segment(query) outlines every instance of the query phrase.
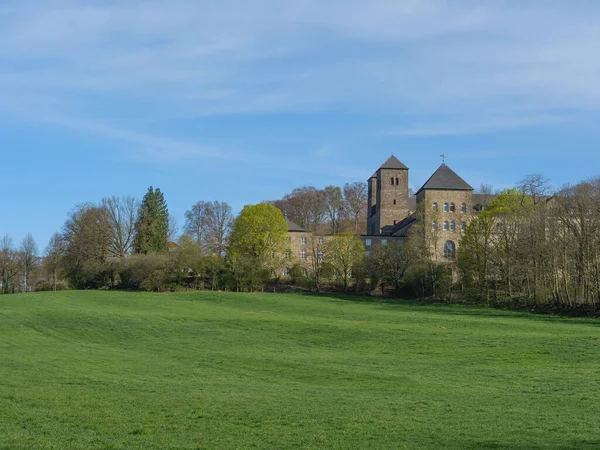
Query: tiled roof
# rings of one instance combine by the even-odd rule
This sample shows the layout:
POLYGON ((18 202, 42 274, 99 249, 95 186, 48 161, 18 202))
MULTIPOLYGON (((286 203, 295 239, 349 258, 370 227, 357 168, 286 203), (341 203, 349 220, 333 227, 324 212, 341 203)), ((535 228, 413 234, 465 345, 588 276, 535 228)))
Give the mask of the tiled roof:
POLYGON ((408 167, 405 165, 400 161, 393 155, 391 155, 383 164, 380 168, 380 170, 383 169, 395 169, 408 170, 408 167))
POLYGON ((418 192, 425 189, 436 190, 473 190, 473 188, 457 174, 444 163, 436 170, 436 171, 419 190, 418 192))
POLYGON ((288 229, 289 232, 304 232, 305 230, 301 227, 295 223, 286 218, 288 229))

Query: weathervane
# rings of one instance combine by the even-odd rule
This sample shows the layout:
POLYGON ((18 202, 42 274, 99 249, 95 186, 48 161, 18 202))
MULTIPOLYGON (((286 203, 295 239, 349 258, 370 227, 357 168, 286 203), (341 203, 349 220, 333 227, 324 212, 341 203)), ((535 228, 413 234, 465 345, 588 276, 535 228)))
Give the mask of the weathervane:
POLYGON ((445 156, 445 154, 441 154, 440 157, 442 158, 442 162, 445 163, 446 154, 445 156))

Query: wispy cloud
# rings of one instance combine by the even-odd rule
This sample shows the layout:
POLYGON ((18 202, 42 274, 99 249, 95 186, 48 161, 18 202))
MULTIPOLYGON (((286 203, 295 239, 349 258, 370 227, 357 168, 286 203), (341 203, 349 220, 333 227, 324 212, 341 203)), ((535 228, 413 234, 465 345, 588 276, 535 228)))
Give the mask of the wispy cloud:
MULTIPOLYGON (((582 0, 562 3, 531 0, 515 3, 501 1, 387 0, 306 0, 286 3, 275 0, 203 2, 189 0, 149 1, 20 0, 6 3, 0 10, 0 109, 8 114, 21 107, 24 98, 56 117, 55 125, 69 127, 73 116, 89 123, 119 123, 124 117, 140 129, 146 121, 191 117, 329 112, 414 116, 413 124, 426 115, 432 117, 416 126, 393 130, 393 135, 424 136, 481 133, 552 124, 574 117, 578 111, 600 110, 600 59, 594 57, 600 44, 599 5, 582 0), (131 118, 131 111, 136 110, 137 121, 131 118), (59 114, 53 104, 61 105, 59 114)), ((198 151, 195 146, 114 129, 80 125, 80 130, 174 151, 183 157, 198 151)), ((199 150, 210 156, 213 150, 199 150)))

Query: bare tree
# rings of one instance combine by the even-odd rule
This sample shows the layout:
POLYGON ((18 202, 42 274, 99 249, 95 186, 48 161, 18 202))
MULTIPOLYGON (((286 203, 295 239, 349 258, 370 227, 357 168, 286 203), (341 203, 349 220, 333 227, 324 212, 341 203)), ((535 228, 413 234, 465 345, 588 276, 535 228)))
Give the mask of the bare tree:
POLYGON ((206 237, 208 250, 213 254, 221 257, 225 256, 226 245, 228 237, 233 227, 234 219, 231 206, 225 202, 216 201, 208 203, 207 214, 207 233, 206 237))
POLYGON ((337 234, 339 231, 341 218, 343 211, 343 198, 341 189, 339 187, 330 185, 324 188, 324 202, 327 214, 330 221, 331 229, 331 234, 337 234))
POLYGON ((38 255, 37 257, 38 249, 36 243, 30 232, 23 240, 21 244, 19 253, 20 255, 20 262, 22 267, 24 279, 24 290, 27 292, 31 290, 30 285, 30 279, 32 271, 35 269, 38 261, 38 255))
POLYGON ((14 248, 12 238, 6 234, 0 241, 0 281, 2 284, 0 288, 0 293, 8 293, 15 292, 15 286, 13 285, 13 281, 18 272, 19 268, 16 258, 16 252, 14 248))
POLYGON ((177 239, 179 232, 179 226, 177 218, 173 215, 169 214, 168 220, 167 239, 169 241, 174 241, 177 239))
POLYGON ((324 191, 315 188, 311 186, 306 186, 292 190, 291 194, 286 194, 282 199, 271 202, 282 211, 285 217, 299 225, 308 231, 315 231, 317 227, 323 223, 326 212, 324 200, 324 191))
POLYGON ((344 196, 344 204, 345 214, 353 223, 354 232, 359 233, 360 229, 361 220, 366 219, 367 211, 367 187, 366 183, 360 182, 353 183, 346 183, 343 190, 344 196))
POLYGON ((130 196, 117 197, 117 196, 103 198, 101 204, 106 211, 108 220, 110 227, 111 241, 109 249, 112 256, 121 258, 127 256, 131 251, 133 244, 135 229, 135 224, 137 217, 138 203, 134 197, 130 196))
POLYGON ((209 203, 204 201, 199 201, 193 205, 191 209, 185 212, 185 218, 186 220, 184 228, 186 233, 194 237, 201 246, 205 246, 208 233, 209 223, 209 216, 208 211, 209 207, 209 203))
POLYGON ((48 274, 52 277, 53 290, 56 291, 59 274, 62 268, 62 260, 65 250, 65 243, 61 233, 55 233, 51 238, 45 250, 44 266, 48 274))

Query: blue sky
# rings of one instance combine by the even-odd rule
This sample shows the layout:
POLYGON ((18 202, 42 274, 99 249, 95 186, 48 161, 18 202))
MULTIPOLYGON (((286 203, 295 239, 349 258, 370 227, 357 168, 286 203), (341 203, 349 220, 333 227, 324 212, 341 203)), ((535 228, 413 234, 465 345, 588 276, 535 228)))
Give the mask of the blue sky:
POLYGON ((509 187, 529 173, 543 173, 556 187, 600 174, 600 57, 600 2, 589 0, 554 1, 314 0, 127 1, 61 0, 0 0, 0 134, 2 206, 0 213, 0 235, 9 234, 17 243, 30 231, 43 249, 52 233, 60 229, 69 210, 79 203, 99 201, 103 196, 131 194, 141 198, 150 185, 162 188, 171 212, 183 226, 183 214, 197 200, 225 200, 237 211, 245 204, 278 198, 298 186, 339 184, 367 179, 392 152, 411 168, 410 184, 418 188, 439 165, 441 152, 447 155, 447 163, 474 187, 486 182, 499 189, 509 187))

